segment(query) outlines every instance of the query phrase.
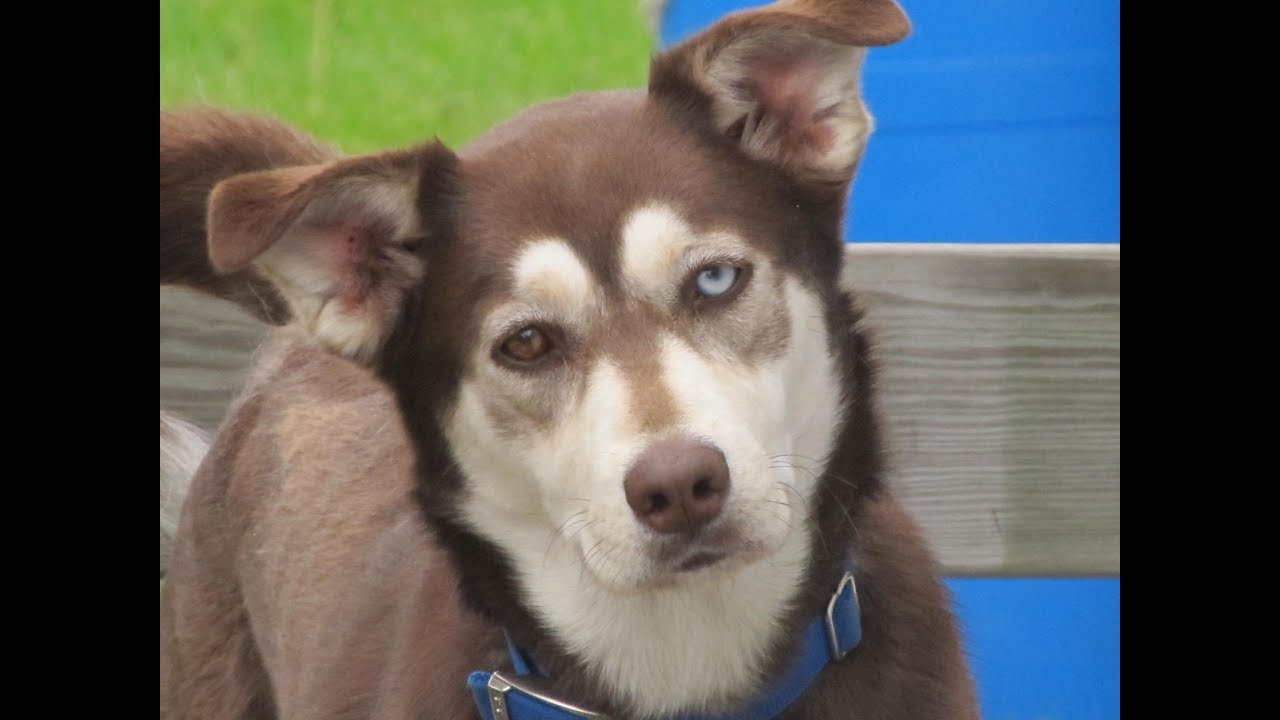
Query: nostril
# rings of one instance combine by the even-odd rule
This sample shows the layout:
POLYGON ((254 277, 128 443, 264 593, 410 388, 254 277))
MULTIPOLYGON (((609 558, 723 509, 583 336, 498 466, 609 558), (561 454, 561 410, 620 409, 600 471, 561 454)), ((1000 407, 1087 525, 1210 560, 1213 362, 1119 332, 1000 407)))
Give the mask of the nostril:
POLYGON ((649 503, 649 511, 652 513, 659 513, 665 510, 670 505, 670 501, 664 494, 655 493, 650 496, 649 503))
POLYGON ((712 479, 708 477, 701 477, 694 484, 692 490, 692 495, 695 500, 703 500, 715 492, 712 486, 712 479))

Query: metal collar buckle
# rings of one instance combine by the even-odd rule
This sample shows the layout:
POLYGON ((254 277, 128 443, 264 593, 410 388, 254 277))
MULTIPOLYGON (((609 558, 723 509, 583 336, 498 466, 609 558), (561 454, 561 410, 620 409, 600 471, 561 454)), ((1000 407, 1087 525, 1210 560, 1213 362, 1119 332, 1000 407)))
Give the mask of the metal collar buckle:
POLYGON ((828 645, 833 661, 839 661, 851 651, 853 646, 842 651, 836 630, 834 617, 836 606, 844 592, 846 586, 849 586, 856 602, 857 587, 852 572, 847 571, 844 575, 836 590, 829 601, 826 613, 826 626, 828 645))
POLYGON ((489 703, 495 720, 510 720, 510 715, 506 698, 508 692, 513 689, 525 695, 576 717, 597 720, 609 720, 608 716, 587 710, 581 707, 567 703, 546 694, 536 687, 536 681, 530 677, 509 677, 499 672, 493 672, 487 684, 489 703))

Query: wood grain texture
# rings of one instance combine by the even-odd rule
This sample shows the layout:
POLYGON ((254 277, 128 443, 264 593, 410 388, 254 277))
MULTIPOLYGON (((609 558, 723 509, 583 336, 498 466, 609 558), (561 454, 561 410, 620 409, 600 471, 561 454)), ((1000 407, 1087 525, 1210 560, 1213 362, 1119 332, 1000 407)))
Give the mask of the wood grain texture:
POLYGON ((861 291, 878 334, 882 368, 882 404, 889 423, 895 482, 905 503, 921 521, 947 569, 954 574, 1119 574, 1120 344, 1119 247, 1114 245, 862 245, 851 247, 845 278, 861 291))
MULTIPOLYGON (((893 455, 893 481, 901 497, 924 526, 948 573, 959 575, 1119 575, 1119 247, 1112 245, 851 245, 845 279, 860 290, 877 333, 882 372, 881 394, 893 455)), ((217 427, 267 329, 234 306, 177 289, 161 288, 161 406, 212 430, 217 427)))
POLYGON ((252 355, 265 336, 268 328, 235 305, 181 288, 160 287, 160 408, 171 411, 207 430, 216 430, 231 401, 239 390, 252 360, 252 355))

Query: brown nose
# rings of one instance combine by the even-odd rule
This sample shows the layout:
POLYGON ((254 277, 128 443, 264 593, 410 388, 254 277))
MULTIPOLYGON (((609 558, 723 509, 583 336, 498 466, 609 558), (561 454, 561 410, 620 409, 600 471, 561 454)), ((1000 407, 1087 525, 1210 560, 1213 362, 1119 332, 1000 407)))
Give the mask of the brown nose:
POLYGON ((719 515, 730 487, 729 472, 724 455, 718 450, 687 438, 669 438, 656 443, 644 451, 624 479, 624 489, 628 503, 639 520, 660 533, 691 533, 707 525, 719 515))

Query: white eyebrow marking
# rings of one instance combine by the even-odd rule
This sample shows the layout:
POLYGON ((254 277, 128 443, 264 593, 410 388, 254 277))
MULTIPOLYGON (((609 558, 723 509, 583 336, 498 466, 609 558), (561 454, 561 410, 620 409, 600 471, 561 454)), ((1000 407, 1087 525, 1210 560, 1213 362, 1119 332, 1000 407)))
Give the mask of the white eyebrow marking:
POLYGON ((517 294, 540 305, 549 306, 566 313, 577 314, 595 295, 595 283, 588 269, 566 242, 560 239, 551 238, 532 241, 520 252, 513 265, 514 284, 517 294))
POLYGON ((623 225, 621 258, 623 274, 629 284, 647 293, 656 293, 668 297, 675 289, 669 287, 672 272, 694 241, 694 233, 682 217, 667 205, 655 203, 643 206, 632 212, 623 225))
POLYGON ((623 276, 628 287, 637 294, 659 302, 669 302, 674 299, 684 276, 702 265, 715 262, 739 262, 752 255, 748 247, 737 234, 726 228, 695 231, 680 214, 668 206, 660 203, 650 203, 632 212, 623 226, 621 260, 623 276))

